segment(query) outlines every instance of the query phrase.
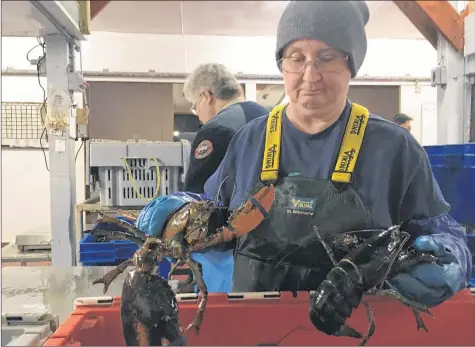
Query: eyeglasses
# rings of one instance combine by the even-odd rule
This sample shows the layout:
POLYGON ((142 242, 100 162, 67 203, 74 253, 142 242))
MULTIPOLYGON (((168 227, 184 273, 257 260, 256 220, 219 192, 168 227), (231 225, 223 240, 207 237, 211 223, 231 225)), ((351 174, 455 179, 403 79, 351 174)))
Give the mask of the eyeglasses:
POLYGON ((198 97, 193 103, 190 109, 190 111, 191 111, 193 115, 197 116, 198 115, 196 109, 197 106, 201 99, 203 94, 200 94, 198 97))
POLYGON ((290 73, 301 73, 306 70, 307 66, 312 65, 316 67, 323 72, 340 72, 346 65, 349 56, 336 53, 324 53, 316 59, 312 61, 307 61, 303 55, 284 57, 278 61, 283 71, 290 73))

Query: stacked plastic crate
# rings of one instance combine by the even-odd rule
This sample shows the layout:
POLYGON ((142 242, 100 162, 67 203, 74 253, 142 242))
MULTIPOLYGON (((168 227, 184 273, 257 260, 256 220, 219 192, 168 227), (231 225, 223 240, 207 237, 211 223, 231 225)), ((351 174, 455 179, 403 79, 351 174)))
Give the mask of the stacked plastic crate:
POLYGON ((1 338, 2 346, 41 346, 52 335, 59 325, 59 317, 44 313, 38 314, 17 314, 3 313, 2 311, 2 317, 1 338))
MULTIPOLYGON (((475 143, 460 145, 451 145, 429 146, 425 147, 436 179, 446 200, 450 203, 452 209, 451 214, 458 222, 466 226, 467 230, 468 244, 472 251, 473 261, 475 264, 475 162, 475 143)), ((472 272, 472 278, 471 285, 475 287, 475 268, 472 272)))
MULTIPOLYGON (((167 195, 180 190, 182 184, 188 168, 191 147, 188 141, 184 140, 180 142, 157 142, 143 141, 139 142, 131 141, 127 142, 111 141, 92 141, 90 145, 90 167, 97 169, 98 176, 100 203, 106 206, 133 208, 138 211, 148 202, 158 196, 167 195)), ((116 265, 130 258, 139 246, 131 241, 121 240, 115 240, 101 243, 95 236, 88 234, 80 242, 80 264, 85 265, 116 265)), ((170 264, 165 260, 160 265, 160 274, 167 275, 170 269, 170 264)))

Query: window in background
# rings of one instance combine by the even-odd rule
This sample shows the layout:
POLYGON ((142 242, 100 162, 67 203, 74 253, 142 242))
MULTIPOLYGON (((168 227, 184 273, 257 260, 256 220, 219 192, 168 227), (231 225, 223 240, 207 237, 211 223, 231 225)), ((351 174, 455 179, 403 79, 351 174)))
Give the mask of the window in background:
POLYGON ((197 117, 193 115, 189 114, 175 114, 174 119, 174 128, 173 141, 180 141, 181 139, 185 139, 192 142, 200 128, 200 123, 197 117))

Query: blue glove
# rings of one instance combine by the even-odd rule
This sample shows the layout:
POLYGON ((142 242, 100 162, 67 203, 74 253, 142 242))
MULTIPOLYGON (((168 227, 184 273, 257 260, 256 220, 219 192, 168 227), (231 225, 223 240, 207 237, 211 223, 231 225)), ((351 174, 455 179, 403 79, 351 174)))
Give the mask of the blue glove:
MULTIPOLYGON (((177 192, 169 195, 157 197, 148 203, 142 210, 136 221, 136 227, 148 235, 155 237, 160 237, 167 222, 171 215, 188 202, 197 201, 207 201, 212 199, 209 195, 184 192, 177 192)), ((192 259, 198 262, 202 265, 203 273, 203 278, 208 288, 208 292, 227 292, 231 291, 233 270, 233 257, 232 252, 209 251, 205 252, 192 254, 192 259)), ((176 258, 166 257, 169 262, 176 262, 176 258)), ((221 206, 220 202, 217 206, 221 206)))
MULTIPOLYGON (((171 215, 177 211, 181 207, 187 203, 195 201, 207 201, 212 199, 208 194, 199 194, 188 192, 177 192, 169 195, 159 196, 150 201, 142 210, 136 221, 136 227, 148 235, 155 237, 160 237, 162 233, 166 223, 171 215)), ((218 207, 222 204, 218 203, 218 207)))
POLYGON ((461 284, 463 280, 464 276, 462 268, 456 257, 452 254, 451 250, 446 248, 445 245, 433 237, 424 235, 417 238, 413 245, 415 249, 421 252, 430 252, 439 258, 436 264, 424 264, 416 265, 408 270, 406 273, 399 273, 388 281, 396 290, 406 297, 430 307, 438 305, 452 296, 461 289, 461 284))
POLYGON ((160 237, 162 233, 166 223, 171 215, 188 202, 195 201, 200 197, 196 196, 192 196, 186 193, 181 192, 163 196, 158 196, 148 203, 141 211, 136 222, 136 227, 148 235, 155 237, 160 237))

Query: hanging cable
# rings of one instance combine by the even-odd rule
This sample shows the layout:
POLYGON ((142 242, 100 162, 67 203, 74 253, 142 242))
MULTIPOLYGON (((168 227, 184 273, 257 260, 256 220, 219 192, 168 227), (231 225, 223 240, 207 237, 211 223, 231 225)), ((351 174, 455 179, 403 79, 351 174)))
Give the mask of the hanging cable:
POLYGON ((76 161, 80 151, 85 141, 82 141, 76 153, 75 157, 75 161, 76 161))
POLYGON ((32 60, 29 58, 29 54, 37 47, 42 47, 43 56, 38 60, 36 65, 37 75, 37 80, 39 85, 42 90, 43 94, 43 101, 42 105, 40 109, 40 116, 43 128, 43 130, 39 140, 40 145, 44 158, 46 170, 50 171, 48 164, 46 153, 42 141, 44 137, 48 142, 48 137, 46 123, 47 108, 46 105, 47 101, 46 90, 42 85, 40 76, 41 68, 41 64, 45 63, 46 57, 46 51, 45 47, 46 47, 45 43, 41 41, 40 37, 37 37, 38 44, 28 51, 27 56, 26 54, 26 59, 31 63, 32 60))

